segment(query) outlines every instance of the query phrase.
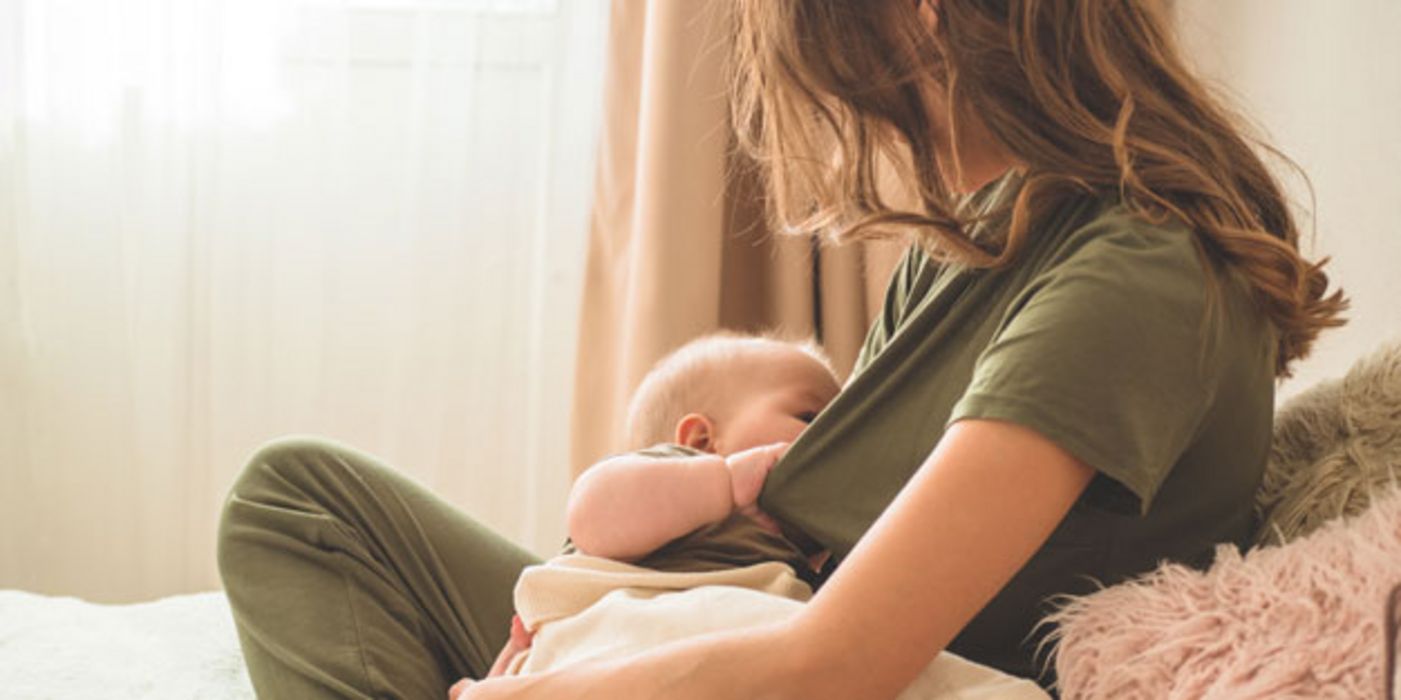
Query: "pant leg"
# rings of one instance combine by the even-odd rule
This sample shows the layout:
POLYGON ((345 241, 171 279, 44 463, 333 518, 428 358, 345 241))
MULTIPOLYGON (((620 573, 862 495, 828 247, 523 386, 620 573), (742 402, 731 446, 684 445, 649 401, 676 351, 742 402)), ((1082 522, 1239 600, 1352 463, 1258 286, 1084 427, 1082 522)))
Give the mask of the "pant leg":
POLYGON ((463 676, 482 677, 509 636, 513 589, 520 570, 540 559, 497 534, 415 482, 368 455, 325 439, 294 437, 276 440, 258 450, 236 481, 225 504, 219 528, 218 561, 250 674, 259 698, 404 698, 442 700, 451 682, 463 676))

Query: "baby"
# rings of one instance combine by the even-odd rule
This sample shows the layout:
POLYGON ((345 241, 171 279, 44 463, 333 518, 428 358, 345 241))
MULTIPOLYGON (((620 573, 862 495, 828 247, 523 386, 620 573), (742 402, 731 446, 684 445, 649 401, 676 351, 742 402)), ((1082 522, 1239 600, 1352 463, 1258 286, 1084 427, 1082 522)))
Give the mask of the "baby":
MULTIPOLYGON (((583 553, 630 562, 661 570, 697 571, 716 568, 658 556, 672 549, 676 539, 691 533, 710 539, 729 529, 698 528, 731 520, 747 532, 758 527, 782 538, 780 525, 758 510, 756 500, 771 467, 841 389, 828 359, 815 344, 725 333, 703 337, 686 345, 660 361, 639 385, 628 410, 629 446, 639 453, 603 462, 581 476, 570 495, 568 525, 572 546, 583 553)), ((752 555, 770 553, 760 542, 744 541, 730 551, 730 561, 713 561, 719 566, 741 566, 765 560, 752 555)), ((800 572, 818 567, 826 555, 817 552, 810 562, 795 562, 800 572)), ((800 552, 809 551, 811 541, 792 543, 800 552)))
MULTIPOLYGON (((653 446, 598 463, 576 479, 568 503, 569 540, 561 554, 522 571, 514 592, 516 610, 510 638, 488 676, 539 673, 599 658, 624 658, 668 642, 707 633, 778 622, 798 613, 812 595, 830 553, 758 510, 756 500, 772 466, 841 389, 826 357, 812 343, 793 343, 762 337, 721 334, 698 339, 663 359, 642 381, 629 407, 628 424, 631 446, 653 446)), ((1050 700, 1035 683, 943 652, 901 694, 898 700, 1050 700)), ((464 678, 448 692, 453 699, 472 682, 464 678)))
MULTIPOLYGON (((629 443, 637 451, 600 462, 578 477, 570 493, 567 516, 569 537, 561 556, 584 554, 632 564, 653 571, 687 573, 715 572, 769 562, 781 562, 810 585, 830 555, 796 531, 786 536, 778 523, 757 509, 758 496, 768 473, 788 447, 838 393, 840 385, 827 357, 812 342, 787 342, 765 337, 722 333, 696 339, 661 360, 643 379, 630 404, 627 418, 629 443)), ((497 658, 491 675, 502 673, 529 644, 533 630, 526 632, 518 614, 513 621, 512 639, 497 658)))

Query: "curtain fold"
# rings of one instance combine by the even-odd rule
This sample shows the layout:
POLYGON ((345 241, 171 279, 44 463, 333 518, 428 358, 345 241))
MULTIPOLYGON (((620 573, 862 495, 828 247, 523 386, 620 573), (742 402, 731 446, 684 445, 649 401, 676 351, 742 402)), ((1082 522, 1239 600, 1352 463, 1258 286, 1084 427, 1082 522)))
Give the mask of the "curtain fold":
POLYGON ((775 330, 787 336, 818 336, 842 373, 848 373, 902 246, 894 243, 866 243, 838 248, 816 246, 810 237, 776 235, 767 229, 760 185, 736 157, 729 123, 724 68, 730 37, 726 3, 717 1, 613 0, 605 88, 604 121, 582 301, 571 432, 573 473, 577 474, 604 456, 625 450, 623 416, 629 395, 655 361, 690 339, 718 329, 775 330))

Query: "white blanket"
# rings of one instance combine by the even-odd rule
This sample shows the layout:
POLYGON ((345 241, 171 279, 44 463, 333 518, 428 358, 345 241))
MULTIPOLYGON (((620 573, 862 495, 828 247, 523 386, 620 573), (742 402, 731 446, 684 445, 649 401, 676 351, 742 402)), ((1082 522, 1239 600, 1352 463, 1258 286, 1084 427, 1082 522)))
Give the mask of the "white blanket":
MULTIPOLYGON (((760 625, 782 620, 799 611, 812 592, 786 564, 770 562, 729 570, 701 573, 660 572, 589 555, 573 554, 557 557, 523 571, 515 590, 515 605, 525 627, 535 633, 531 649, 512 660, 507 673, 519 674, 541 672, 592 659, 619 658, 649 650, 663 643, 715 631, 760 625)), ((898 700, 1047 700, 1050 696, 1033 683, 945 652, 937 656, 898 700)))
POLYGON ((100 605, 73 598, 54 598, 16 590, 0 590, 0 700, 93 700, 97 698, 244 700, 254 698, 225 596, 220 591, 177 596, 131 605, 100 605))

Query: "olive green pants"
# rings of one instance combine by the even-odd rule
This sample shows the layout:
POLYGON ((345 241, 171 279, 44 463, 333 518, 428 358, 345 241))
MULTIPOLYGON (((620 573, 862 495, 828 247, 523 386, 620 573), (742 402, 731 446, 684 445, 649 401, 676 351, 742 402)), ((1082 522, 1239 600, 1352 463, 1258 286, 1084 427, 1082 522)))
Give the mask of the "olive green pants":
POLYGON ((451 683, 464 676, 482 677, 509 636, 514 584, 521 570, 540 558, 490 530, 411 479, 361 452, 322 438, 282 438, 262 447, 240 473, 225 503, 219 530, 218 562, 250 674, 259 698, 402 698, 443 700, 451 683))

